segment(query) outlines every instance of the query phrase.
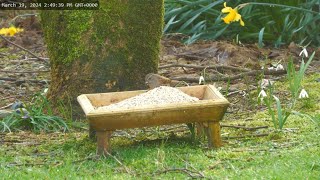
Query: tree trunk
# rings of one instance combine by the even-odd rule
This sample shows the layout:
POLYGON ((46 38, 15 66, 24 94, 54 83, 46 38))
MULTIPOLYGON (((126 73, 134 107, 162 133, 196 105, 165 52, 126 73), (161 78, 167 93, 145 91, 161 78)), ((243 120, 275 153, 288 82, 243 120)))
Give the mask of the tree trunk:
POLYGON ((76 115, 82 114, 80 107, 76 101, 77 96, 84 93, 94 93, 142 89, 146 88, 144 81, 144 76, 149 73, 157 71, 159 57, 160 39, 162 34, 163 20, 163 0, 100 0, 100 10, 44 11, 41 12, 41 19, 51 65, 51 82, 48 94, 49 98, 57 108, 60 101, 66 104, 70 100, 72 105, 73 111, 76 115))

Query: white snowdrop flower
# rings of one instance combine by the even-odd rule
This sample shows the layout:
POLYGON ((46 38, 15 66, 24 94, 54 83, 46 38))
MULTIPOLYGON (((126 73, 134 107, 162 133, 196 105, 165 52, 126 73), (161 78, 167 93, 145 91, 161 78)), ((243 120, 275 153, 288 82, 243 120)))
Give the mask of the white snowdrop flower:
POLYGON ((276 71, 280 70, 284 70, 284 69, 283 65, 279 64, 278 64, 276 68, 276 71))
POLYGON ((242 91, 243 94, 242 95, 243 97, 247 96, 247 93, 244 91, 242 91))
POLYGON ((261 100, 262 101, 264 97, 268 97, 267 96, 266 92, 262 89, 259 94, 258 96, 261 100))
POLYGON ((271 86, 274 82, 268 79, 262 79, 260 83, 260 87, 263 89, 269 86, 270 84, 271 86))
POLYGON ((276 68, 273 67, 269 67, 268 70, 274 70, 276 68))
POLYGON ((260 85, 260 86, 262 89, 268 86, 269 80, 267 79, 262 79, 260 85))
POLYGON ((45 88, 41 94, 41 95, 45 96, 47 94, 48 90, 48 88, 45 88))
POLYGON ((200 84, 205 81, 203 76, 200 76, 199 80, 199 84, 200 84))
POLYGON ((308 53, 306 49, 306 47, 301 47, 303 48, 299 55, 300 56, 304 55, 304 57, 308 57, 308 53))
POLYGON ((273 97, 275 100, 279 101, 279 97, 278 99, 274 94, 273 97))
POLYGON ((308 94, 305 89, 302 89, 299 95, 299 97, 300 99, 305 98, 309 98, 308 94))

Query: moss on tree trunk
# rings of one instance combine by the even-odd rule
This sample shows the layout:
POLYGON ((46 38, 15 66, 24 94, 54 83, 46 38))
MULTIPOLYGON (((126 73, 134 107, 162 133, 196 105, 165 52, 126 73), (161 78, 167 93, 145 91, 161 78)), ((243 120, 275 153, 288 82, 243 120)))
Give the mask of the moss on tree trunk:
POLYGON ((77 114, 80 110, 76 100, 77 96, 84 93, 95 93, 113 91, 119 91, 139 89, 145 88, 144 81, 144 76, 151 72, 156 72, 159 59, 160 38, 162 34, 163 18, 163 0, 100 0, 100 10, 84 11, 41 11, 41 20, 42 23, 51 64, 51 80, 48 96, 55 105, 59 101, 66 102, 70 99, 77 114))

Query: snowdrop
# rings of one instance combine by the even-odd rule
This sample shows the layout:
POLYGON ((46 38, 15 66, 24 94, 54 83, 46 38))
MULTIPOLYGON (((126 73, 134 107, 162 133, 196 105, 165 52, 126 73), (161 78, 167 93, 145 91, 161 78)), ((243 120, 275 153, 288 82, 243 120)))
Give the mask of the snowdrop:
POLYGON ((308 94, 305 89, 302 89, 299 95, 299 96, 300 99, 304 98, 308 98, 309 97, 308 94))
POLYGON ((260 83, 260 87, 263 89, 269 86, 270 85, 271 85, 275 82, 268 79, 262 79, 260 83))
POLYGON ((48 91, 48 88, 45 88, 41 94, 41 95, 46 96, 48 91))
POLYGON ((306 47, 302 47, 302 50, 299 55, 300 56, 304 55, 302 56, 307 57, 308 57, 308 53, 306 49, 306 47))
POLYGON ((275 70, 275 68, 273 67, 269 67, 268 70, 275 70))
POLYGON ((283 65, 279 64, 275 67, 270 67, 266 69, 271 70, 276 70, 276 71, 280 70, 284 70, 284 69, 283 65))
POLYGON ((202 84, 200 83, 205 82, 205 81, 203 76, 200 76, 199 80, 199 84, 202 84))
POLYGON ((278 64, 276 68, 276 71, 280 70, 284 70, 284 69, 283 65, 279 64, 278 64))
POLYGON ((266 92, 262 89, 259 94, 258 96, 261 100, 262 101, 264 97, 268 97, 267 96, 266 92))

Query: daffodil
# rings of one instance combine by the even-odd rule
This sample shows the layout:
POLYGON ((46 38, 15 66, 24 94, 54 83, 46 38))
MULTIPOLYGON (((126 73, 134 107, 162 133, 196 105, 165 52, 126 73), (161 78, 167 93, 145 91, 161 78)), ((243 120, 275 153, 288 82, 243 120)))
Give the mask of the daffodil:
POLYGON ((15 34, 23 31, 23 29, 14 27, 13 26, 9 28, 1 28, 0 31, 0 35, 9 36, 14 36, 15 34))
POLYGON ((243 26, 245 25, 242 19, 240 13, 239 15, 238 10, 237 8, 233 9, 234 8, 228 7, 226 6, 226 2, 224 2, 224 8, 220 11, 223 13, 229 13, 228 15, 221 19, 227 24, 230 24, 230 22, 239 21, 240 21, 240 25, 243 26))
POLYGON ((0 31, 0 35, 4 35, 7 34, 7 30, 6 29, 8 28, 1 28, 0 31))

